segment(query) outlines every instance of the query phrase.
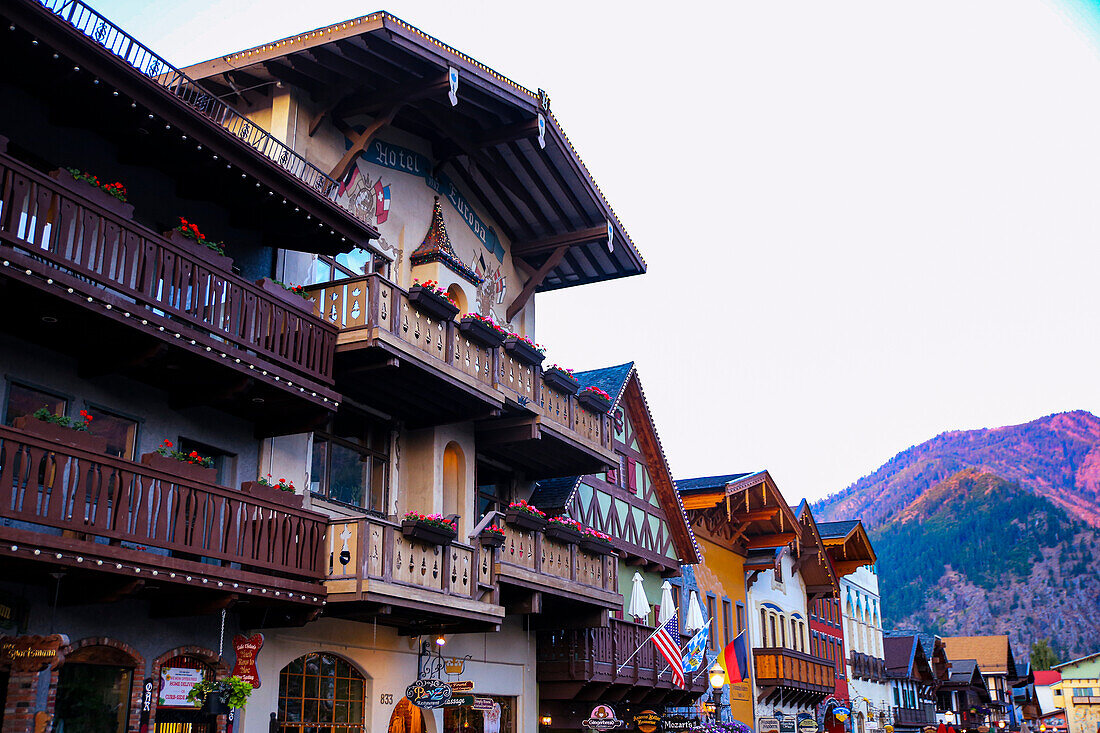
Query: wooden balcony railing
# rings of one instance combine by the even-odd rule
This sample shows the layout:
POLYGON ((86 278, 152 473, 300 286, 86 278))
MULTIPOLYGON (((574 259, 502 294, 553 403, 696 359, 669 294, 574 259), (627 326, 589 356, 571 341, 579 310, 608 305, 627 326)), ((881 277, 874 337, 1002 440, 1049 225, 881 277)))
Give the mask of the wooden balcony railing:
MULTIPOLYGON (((400 525, 385 519, 370 516, 344 520, 331 520, 328 535, 326 579, 330 594, 361 593, 371 580, 418 588, 438 594, 440 602, 445 603, 444 595, 474 600, 479 599, 484 589, 490 588, 493 581, 492 566, 488 553, 479 546, 455 544, 444 547, 403 536, 400 525)), ((333 601, 342 600, 334 596, 333 601)))
POLYGON ((543 588, 545 592, 571 597, 581 595, 594 603, 608 608, 621 607, 621 597, 618 592, 617 558, 586 551, 576 545, 558 541, 541 533, 522 529, 504 524, 505 543, 495 551, 497 575, 502 578, 518 580, 529 586, 533 584, 543 588))
POLYGON ((756 683, 758 687, 768 686, 793 688, 809 692, 832 693, 835 688, 835 669, 832 663, 820 658, 805 653, 783 648, 754 648, 753 652, 756 683))
MULTIPOLYGON (((665 659, 648 638, 653 632, 654 628, 641 624, 612 618, 608 627, 547 631, 539 634, 537 652, 537 679, 539 683, 573 682, 668 688, 674 687, 671 674, 665 659)), ((709 688, 707 674, 687 674, 686 692, 701 693, 709 688)))
POLYGON ((893 720, 893 725, 915 725, 922 726, 931 724, 935 725, 937 721, 936 717, 935 706, 931 703, 926 703, 917 708, 895 707, 892 708, 893 720))
POLYGON ((544 386, 540 368, 522 363, 501 347, 487 348, 466 338, 453 320, 440 320, 419 310, 404 291, 376 273, 307 287, 307 291, 315 298, 322 318, 340 329, 339 343, 369 342, 380 336, 415 348, 414 353, 430 366, 447 370, 467 378, 532 411, 561 431, 610 456, 611 436, 608 417, 588 410, 573 396, 564 396, 544 386))
POLYGON ((0 152, 0 253, 6 266, 39 282, 40 286, 56 288, 59 296, 80 297, 96 307, 124 312, 135 328, 157 329, 178 335, 179 343, 215 359, 238 359, 256 367, 251 373, 281 383, 287 390, 321 401, 339 399, 331 389, 336 329, 313 315, 288 304, 231 272, 225 271, 158 234, 106 210, 72 192, 49 177, 0 152))
POLYGON ((187 568, 204 589, 225 586, 254 582, 310 594, 314 602, 322 600, 324 517, 311 511, 293 508, 221 486, 187 480, 142 464, 57 443, 8 427, 0 427, 0 532, 6 541, 18 540, 50 551, 37 557, 79 562, 91 569, 93 558, 109 558, 108 568, 117 560, 160 571, 167 577, 187 568))

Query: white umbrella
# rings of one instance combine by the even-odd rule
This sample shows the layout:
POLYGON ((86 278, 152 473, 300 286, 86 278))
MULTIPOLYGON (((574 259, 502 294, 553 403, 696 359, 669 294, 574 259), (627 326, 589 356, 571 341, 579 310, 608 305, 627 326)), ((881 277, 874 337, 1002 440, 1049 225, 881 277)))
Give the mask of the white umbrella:
POLYGON ((675 615, 675 606, 672 593, 672 586, 669 581, 665 580, 662 585, 662 596, 658 623, 662 626, 675 615))
POLYGON ((636 618, 647 618, 650 612, 650 606, 646 598, 643 586, 643 578, 637 571, 632 578, 633 586, 631 596, 628 608, 629 615, 636 618))
POLYGON ((685 631, 692 632, 702 629, 705 624, 696 591, 692 590, 690 593, 688 608, 685 619, 685 631))

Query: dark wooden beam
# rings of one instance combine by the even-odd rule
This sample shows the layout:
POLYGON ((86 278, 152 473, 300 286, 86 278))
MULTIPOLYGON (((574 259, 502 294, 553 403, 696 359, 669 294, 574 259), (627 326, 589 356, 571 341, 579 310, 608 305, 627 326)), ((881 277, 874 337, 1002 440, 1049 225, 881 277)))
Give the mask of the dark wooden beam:
POLYGON ((403 104, 403 103, 394 106, 386 113, 378 117, 351 141, 351 146, 330 173, 330 177, 341 182, 356 160, 369 144, 374 135, 391 123, 403 104))
POLYGON ((473 142, 482 147, 488 147, 524 138, 537 136, 538 132, 537 118, 533 118, 524 121, 487 130, 473 138, 473 142))
POLYGON ((318 86, 324 86, 314 79, 282 63, 268 62, 261 64, 265 70, 277 79, 294 85, 306 91, 312 99, 316 99, 316 93, 318 86))
POLYGON ((368 95, 352 104, 348 104, 345 112, 348 117, 360 114, 371 114, 375 112, 398 104, 402 105, 417 101, 449 89, 449 80, 445 73, 442 77, 431 77, 416 84, 402 84, 368 95))
POLYGON ((497 163, 478 145, 470 140, 468 136, 437 115, 433 115, 429 120, 445 137, 450 139, 482 172, 486 178, 493 176, 522 202, 538 217, 542 215, 534 203, 526 186, 517 178, 513 172, 504 165, 497 163))
POLYGON ((525 284, 523 288, 513 300, 506 310, 506 320, 511 321, 525 306, 549 273, 561 262, 569 248, 569 245, 562 245, 552 252, 545 262, 539 269, 525 284))
POLYGON ((776 533, 751 538, 745 543, 747 549, 770 548, 775 548, 780 547, 796 540, 796 533, 776 533))
POLYGON ((603 225, 559 234, 537 240, 513 243, 511 250, 513 255, 525 258, 554 251, 563 246, 572 246, 607 240, 607 226, 603 225))

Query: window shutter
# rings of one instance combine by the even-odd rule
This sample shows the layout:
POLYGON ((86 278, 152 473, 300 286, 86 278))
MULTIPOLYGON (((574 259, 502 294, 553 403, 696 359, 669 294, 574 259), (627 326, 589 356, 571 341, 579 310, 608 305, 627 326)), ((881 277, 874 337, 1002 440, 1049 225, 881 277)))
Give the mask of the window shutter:
POLYGON ((636 493, 636 469, 635 471, 636 462, 634 459, 628 458, 626 460, 626 488, 632 493, 636 493))

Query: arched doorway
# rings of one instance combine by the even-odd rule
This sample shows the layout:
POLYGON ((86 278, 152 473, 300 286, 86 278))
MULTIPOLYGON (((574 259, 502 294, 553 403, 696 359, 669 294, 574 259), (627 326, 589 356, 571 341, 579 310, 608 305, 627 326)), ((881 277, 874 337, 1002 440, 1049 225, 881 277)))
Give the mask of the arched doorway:
POLYGON ((332 730, 344 733, 359 733, 366 730, 366 681, 362 674, 345 659, 331 654, 314 652, 295 659, 280 671, 277 719, 282 733, 309 733, 332 730))
POLYGON ((129 730, 133 698, 135 672, 139 672, 145 664, 140 658, 120 647, 101 644, 89 644, 75 649, 67 655, 59 670, 53 733, 125 733, 129 730))
POLYGON ((460 540, 464 540, 466 536, 466 524, 464 516, 466 465, 463 449, 457 443, 452 441, 445 448, 443 459, 443 515, 448 516, 454 514, 460 515, 458 526, 458 536, 460 540))
POLYGON ((424 722, 422 710, 414 705, 404 696, 396 705, 391 715, 388 727, 388 733, 424 733, 424 722))
POLYGON ((218 676, 214 664, 195 655, 181 654, 162 661, 159 665, 159 691, 155 717, 155 733, 217 733, 217 716, 206 713, 186 701, 186 693, 197 680, 213 680, 218 676))

